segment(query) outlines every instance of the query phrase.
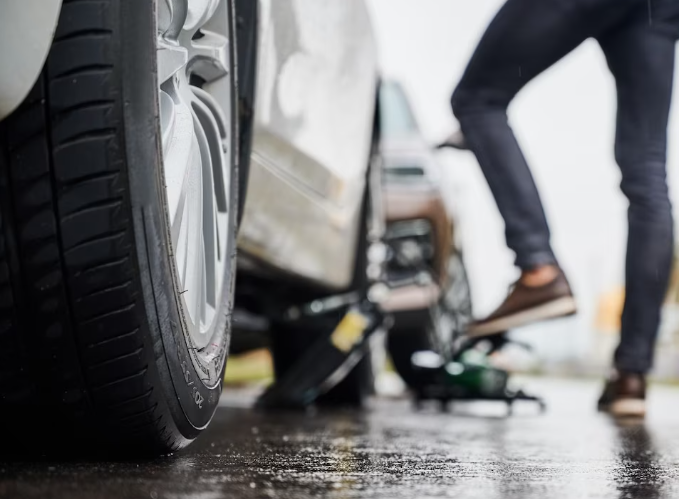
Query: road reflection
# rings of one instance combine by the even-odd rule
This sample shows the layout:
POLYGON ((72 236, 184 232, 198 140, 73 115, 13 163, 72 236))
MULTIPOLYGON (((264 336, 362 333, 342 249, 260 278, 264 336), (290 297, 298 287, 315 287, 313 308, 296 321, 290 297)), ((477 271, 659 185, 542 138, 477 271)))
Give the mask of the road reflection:
POLYGON ((659 456, 655 449, 653 439, 644 422, 639 420, 617 421, 617 442, 618 446, 617 457, 618 462, 613 474, 618 491, 620 499, 638 498, 657 499, 661 497, 661 491, 665 474, 662 467, 659 456))
POLYGON ((451 415, 433 409, 416 412, 407 400, 377 400, 367 412, 347 410, 311 413, 263 413, 249 410, 244 403, 230 406, 227 398, 206 434, 185 452, 149 461, 110 462, 30 460, 0 462, 0 498, 104 499, 137 498, 168 499, 411 499, 449 496, 458 499, 672 499, 679 496, 679 429, 672 416, 677 392, 670 389, 653 403, 660 418, 652 418, 647 425, 637 422, 617 424, 591 409, 600 385, 592 383, 544 381, 538 392, 548 396, 549 412, 543 416, 528 408, 506 419, 504 406, 456 407, 451 415))

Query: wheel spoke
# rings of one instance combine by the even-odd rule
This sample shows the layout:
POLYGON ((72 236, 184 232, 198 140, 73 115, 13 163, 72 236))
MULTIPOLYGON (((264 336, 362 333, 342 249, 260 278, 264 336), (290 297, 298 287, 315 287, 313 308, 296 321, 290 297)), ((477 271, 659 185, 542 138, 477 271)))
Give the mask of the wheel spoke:
MULTIPOLYGON (((206 130, 199 114, 202 104, 195 99, 192 105, 194 112, 194 125, 197 139, 200 149, 202 164, 202 222, 203 253, 207 259, 204 266, 206 277, 205 281, 206 291, 204 298, 214 302, 217 269, 215 257, 216 243, 215 225, 216 205, 214 179, 214 168, 212 160, 211 148, 208 137, 216 133, 216 126, 209 121, 213 128, 212 130, 206 130)), ((220 170, 222 166, 220 161, 217 166, 220 170)))
POLYGON ((220 0, 189 0, 188 5, 188 11, 184 26, 184 30, 190 32, 194 32, 210 20, 219 6, 220 0))
POLYGON ((202 326, 205 322, 206 308, 206 299, 207 273, 206 264, 205 239, 201 237, 200 242, 201 246, 200 271, 198 275, 199 281, 199 291, 197 294, 195 319, 198 324, 202 326))
POLYGON ((226 160, 224 156, 224 148, 222 139, 226 137, 226 129, 225 120, 218 106, 212 97, 201 89, 193 88, 193 91, 196 97, 193 102, 192 106, 205 133, 207 142, 209 146, 209 158, 212 168, 212 175, 214 179, 214 184, 212 188, 215 194, 217 205, 217 210, 221 212, 227 212, 227 200, 228 184, 225 178, 224 172, 226 164, 226 160))
POLYGON ((188 11, 188 0, 158 0, 158 31, 161 36, 168 40, 177 40, 186 22, 188 11))
POLYGON ((182 234, 182 229, 185 228, 184 220, 186 212, 186 192, 184 189, 180 194, 179 201, 176 209, 174 218, 171 223, 171 238, 173 246, 175 246, 180 242, 182 234))
POLYGON ((204 270, 203 260, 204 256, 203 245, 203 203, 201 159, 199 149, 198 139, 194 136, 194 156, 185 187, 187 194, 188 212, 182 224, 187 224, 188 251, 187 256, 187 270, 184 282, 185 298, 192 320, 196 322, 199 318, 198 313, 200 309, 199 301, 202 296, 202 285, 204 270))
POLYGON ((218 134, 222 139, 226 139, 228 135, 227 128, 228 123, 224 111, 221 106, 212 95, 200 88, 196 87, 192 87, 192 91, 199 101, 207 107, 207 111, 211 114, 210 119, 214 121, 218 128, 218 134))
POLYGON ((176 74, 186 67, 189 59, 188 50, 184 47, 167 42, 161 41, 158 47, 158 79, 161 84, 167 81, 176 74))
POLYGON ((160 113, 161 135, 164 155, 166 152, 165 148, 170 142, 170 140, 174 132, 177 118, 175 106, 174 102, 169 94, 161 90, 160 95, 160 113))
POLYGON ((167 93, 168 98, 161 98, 161 105, 170 108, 164 111, 161 106, 161 117, 172 114, 171 124, 163 133, 164 164, 167 200, 170 216, 170 224, 173 226, 183 200, 188 194, 186 190, 191 183, 190 175, 196 167, 200 168, 200 155, 195 138, 194 123, 193 117, 190 109, 179 92, 169 89, 173 94, 167 93))
POLYGON ((230 65, 230 53, 229 40, 225 37, 210 31, 203 30, 201 38, 192 41, 192 48, 188 65, 190 71, 209 83, 228 74, 228 69, 230 65))
MULTIPOLYGON (((188 224, 176 224, 178 228, 176 241, 173 237, 173 248, 175 248, 177 270, 182 287, 182 292, 184 292, 186 288, 184 286, 186 279, 188 268, 189 239, 187 231, 188 231, 188 224)), ((186 214, 187 206, 183 204, 178 218, 183 218, 186 214)))
POLYGON ((216 251, 217 259, 220 263, 224 261, 224 252, 225 248, 222 246, 222 242, 225 238, 226 235, 223 228, 228 226, 228 214, 223 212, 217 212, 215 233, 216 235, 216 251))

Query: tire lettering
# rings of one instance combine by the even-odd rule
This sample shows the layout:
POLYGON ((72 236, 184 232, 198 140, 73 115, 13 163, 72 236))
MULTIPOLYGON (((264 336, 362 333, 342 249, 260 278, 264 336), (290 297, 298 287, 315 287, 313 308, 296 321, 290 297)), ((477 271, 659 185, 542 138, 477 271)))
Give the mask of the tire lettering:
POLYGON ((183 372, 183 376, 186 383, 188 387, 192 388, 192 394, 191 396, 195 404, 202 410, 203 407, 204 398, 196 386, 192 386, 195 384, 191 379, 191 373, 187 366, 186 362, 181 360, 181 353, 180 355, 180 365, 183 372))
POLYGON ((202 409, 202 404, 204 400, 203 396, 202 396, 198 390, 194 386, 194 401, 197 406, 201 409, 202 409))

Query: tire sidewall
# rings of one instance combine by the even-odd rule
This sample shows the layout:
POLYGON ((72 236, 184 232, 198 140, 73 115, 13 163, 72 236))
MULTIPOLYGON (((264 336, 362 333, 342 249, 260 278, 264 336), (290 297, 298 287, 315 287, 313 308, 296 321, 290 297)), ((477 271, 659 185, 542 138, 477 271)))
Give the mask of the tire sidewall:
MULTIPOLYGON (((187 438, 194 438, 210 421, 216 409, 221 393, 223 373, 225 367, 231 328, 230 319, 233 302, 235 270, 235 232, 231 235, 227 252, 226 277, 223 285, 228 301, 216 327, 223 327, 226 334, 217 384, 207 387, 203 382, 194 354, 187 344, 187 334, 184 330, 174 270, 169 226, 165 208, 165 193, 159 122, 156 42, 156 0, 130 1, 122 0, 121 5, 123 34, 121 38, 122 82, 124 105, 126 147, 139 273, 148 323, 148 330, 154 345, 155 364, 169 409, 180 432, 187 438)), ((237 123, 232 114, 232 154, 230 224, 236 220, 238 202, 237 123)), ((236 93, 234 77, 233 113, 235 114, 236 93)))

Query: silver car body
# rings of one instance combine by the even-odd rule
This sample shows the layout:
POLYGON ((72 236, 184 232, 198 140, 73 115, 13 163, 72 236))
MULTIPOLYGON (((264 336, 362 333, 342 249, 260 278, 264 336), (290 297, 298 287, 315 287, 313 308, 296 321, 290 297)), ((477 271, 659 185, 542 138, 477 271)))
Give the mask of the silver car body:
POLYGON ((259 61, 255 127, 248 194, 239 241, 242 259, 250 269, 264 268, 276 270, 312 281, 328 288, 347 287, 352 279, 363 197, 370 154, 378 76, 376 50, 367 9, 363 0, 261 0, 259 61))
POLYGON ((10 114, 24 99, 37 79, 47 56, 55 31, 61 6, 62 0, 7 0, 0 5, 0 75, 0 121, 10 114))

